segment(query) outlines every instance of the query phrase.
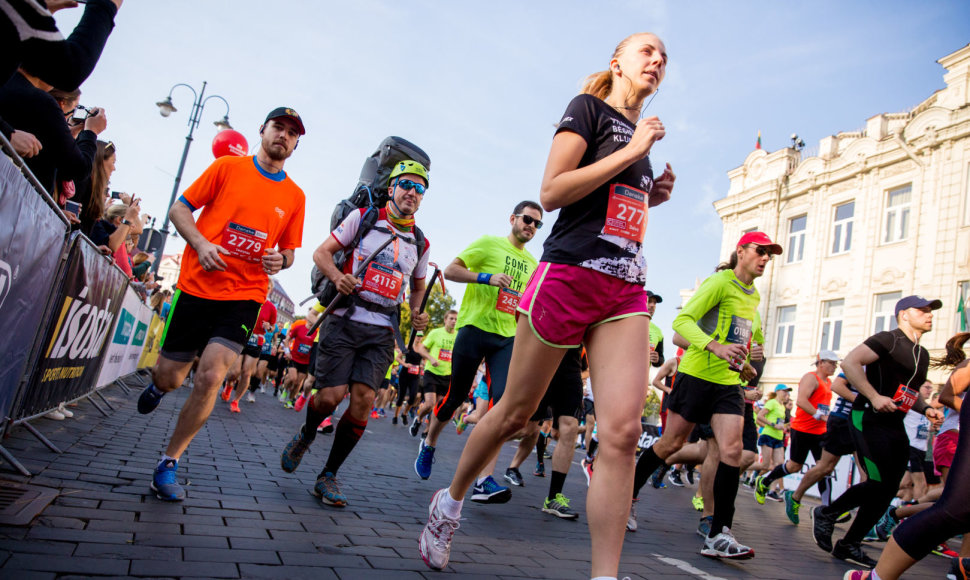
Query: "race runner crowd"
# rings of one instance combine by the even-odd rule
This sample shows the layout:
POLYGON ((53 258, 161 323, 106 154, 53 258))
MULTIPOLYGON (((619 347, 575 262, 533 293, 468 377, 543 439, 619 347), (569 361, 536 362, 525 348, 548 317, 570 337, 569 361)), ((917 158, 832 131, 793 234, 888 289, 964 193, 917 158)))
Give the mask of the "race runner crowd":
MULTIPOLYGON (((291 266, 303 240, 305 194, 283 168, 306 130, 302 117, 288 106, 270 110, 259 130, 261 141, 255 156, 218 158, 179 198, 168 215, 187 245, 151 382, 138 398, 138 412, 151 413, 165 396, 188 381, 193 385, 149 484, 160 501, 181 501, 187 496, 178 476, 179 461, 221 397, 238 413, 241 399, 272 387, 281 402, 305 414, 305 422, 290 441, 280 441, 282 471, 295 472, 320 432, 334 434, 312 491, 324 506, 346 507, 355 484, 338 480, 339 470, 363 437, 368 421, 392 413, 419 441, 414 476, 428 480, 434 465, 453 473, 451 485, 432 494, 426 526, 414 532, 421 558, 431 569, 445 569, 468 491, 471 501, 502 505, 524 481, 520 468, 536 449, 534 476, 546 477, 547 445, 556 440, 542 512, 558 518, 578 519, 562 489, 576 446, 583 447, 592 579, 616 578, 625 534, 638 530, 637 497, 644 486, 680 485, 698 476, 700 554, 712 558, 745 560, 756 553, 731 533, 741 480, 753 488, 752 510, 769 499, 784 501, 787 517, 797 526, 803 493, 816 484, 823 503, 810 511, 814 539, 820 548, 861 569, 846 571, 845 579, 896 578, 931 551, 951 556, 950 578, 967 578, 970 541, 956 554, 944 542, 970 530, 970 502, 959 482, 970 475, 970 442, 960 435, 961 404, 970 376, 963 346, 970 332, 951 337, 941 358, 932 358, 920 343, 942 302, 914 295, 898 300, 893 329, 876 333, 845 355, 822 350, 792 399, 790 386, 760 386, 764 342, 756 281, 783 248, 761 232, 747 232, 675 317, 672 330, 677 356, 664 360, 662 331, 650 321, 662 297, 647 290, 643 241, 649 209, 670 200, 676 178, 669 163, 657 176, 648 154, 667 131, 657 116, 643 117, 644 105, 665 78, 666 47, 656 35, 639 32, 619 42, 604 71, 589 76, 581 94, 570 100, 555 130, 537 202, 509 200, 509 222, 474 240, 440 271, 430 260, 431 242, 414 220, 431 187, 429 159, 396 159, 386 170, 386 204, 351 210, 312 252, 315 266, 337 293, 332 306, 319 301, 281 337, 274 307, 267 299, 270 277, 291 266), (654 383, 664 394, 660 439, 638 453, 649 365, 659 367, 654 383), (424 299, 439 277, 466 285, 460 310, 446 312, 441 327, 432 329, 424 299), (833 498, 828 477, 840 457, 852 454, 863 475, 860 482, 833 498), (453 421, 457 437, 472 425, 461 457, 434 457, 438 440, 453 421), (526 247, 544 223, 544 213, 559 210, 538 261, 526 247), (801 470, 810 452, 816 461, 794 492, 778 493, 782 479, 801 470), (494 477, 500 447, 517 438, 520 448, 499 479, 494 477), (401 335, 398 316, 406 299, 417 339, 408 344, 401 335), (929 366, 953 370, 941 391, 926 382, 929 366), (877 563, 861 546, 868 539, 887 542, 877 563), (844 518, 853 521, 842 539, 833 539, 834 524, 844 518), (346 398, 349 404, 338 418, 333 413, 346 398)), ((109 3, 91 0, 86 10, 109 3)))

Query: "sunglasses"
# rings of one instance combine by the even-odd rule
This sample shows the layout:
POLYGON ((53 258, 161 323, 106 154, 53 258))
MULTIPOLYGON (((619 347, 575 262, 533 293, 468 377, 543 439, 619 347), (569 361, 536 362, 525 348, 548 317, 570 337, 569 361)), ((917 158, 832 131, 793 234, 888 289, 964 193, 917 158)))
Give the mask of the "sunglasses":
POLYGON ((754 245, 745 246, 745 247, 754 249, 759 257, 769 256, 769 260, 773 258, 773 255, 768 248, 762 246, 754 245))
POLYGON ((524 214, 515 214, 514 213, 515 217, 520 217, 526 225, 535 225, 536 229, 541 229, 543 224, 542 220, 534 218, 531 216, 524 214))
POLYGON ((115 146, 113 142, 112 141, 108 141, 105 146, 104 150, 105 156, 108 156, 112 155, 115 151, 115 146))
POLYGON ((413 188, 419 195, 424 195, 426 191, 426 186, 415 182, 411 180, 398 180, 396 185, 405 191, 409 191, 413 188))

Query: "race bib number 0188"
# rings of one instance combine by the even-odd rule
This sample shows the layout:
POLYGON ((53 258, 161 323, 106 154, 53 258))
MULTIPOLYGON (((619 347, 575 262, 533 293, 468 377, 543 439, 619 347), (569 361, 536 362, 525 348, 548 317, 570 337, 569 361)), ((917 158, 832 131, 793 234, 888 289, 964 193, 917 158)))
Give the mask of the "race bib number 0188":
POLYGON ((399 271, 384 265, 372 262, 368 266, 364 278, 362 289, 373 292, 383 297, 393 300, 397 299, 401 289, 403 280, 403 274, 399 271))
POLYGON ((610 190, 604 233, 619 236, 637 242, 642 242, 645 230, 647 218, 646 201, 647 193, 621 184, 612 184, 610 190))
POLYGON ((249 262, 259 262, 265 248, 268 234, 230 221, 225 228, 221 244, 233 256, 249 262))
POLYGON ((508 288, 500 288, 498 294, 496 306, 496 310, 514 315, 522 294, 508 288))

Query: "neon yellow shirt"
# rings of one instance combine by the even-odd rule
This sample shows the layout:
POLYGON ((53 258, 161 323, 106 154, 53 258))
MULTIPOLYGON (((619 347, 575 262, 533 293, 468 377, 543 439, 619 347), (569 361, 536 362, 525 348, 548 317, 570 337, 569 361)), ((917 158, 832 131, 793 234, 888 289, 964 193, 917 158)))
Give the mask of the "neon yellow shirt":
MULTIPOLYGON (((462 260, 468 269, 478 273, 499 274, 503 273, 512 277, 513 281, 509 289, 519 295, 523 293, 533 271, 538 265, 537 260, 525 249, 518 249, 504 236, 496 236, 487 235, 479 238, 459 254, 458 258, 462 260)), ((516 324, 514 313, 498 309, 501 305, 499 299, 500 289, 495 286, 472 283, 466 285, 456 326, 457 330, 466 325, 472 325, 484 331, 506 337, 514 337, 516 324)))
MULTIPOLYGON (((765 416, 766 422, 770 425, 774 425, 780 420, 784 423, 785 413, 785 409, 777 399, 771 399, 765 403, 764 408, 768 410, 765 416)), ((773 427, 767 426, 762 428, 762 434, 767 435, 775 439, 780 440, 784 439, 784 431, 773 427)))
POLYGON ((438 360, 439 364, 436 367, 429 362, 426 364, 425 371, 438 376, 450 376, 452 371, 452 354, 454 347, 457 332, 448 333, 444 327, 431 330, 423 340, 423 345, 430 353, 433 358, 438 360))

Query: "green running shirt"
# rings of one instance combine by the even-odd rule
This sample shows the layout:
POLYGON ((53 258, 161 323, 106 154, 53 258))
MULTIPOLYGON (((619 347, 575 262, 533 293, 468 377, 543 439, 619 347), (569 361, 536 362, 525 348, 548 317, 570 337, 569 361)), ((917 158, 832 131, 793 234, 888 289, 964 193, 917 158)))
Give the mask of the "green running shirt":
POLYGON ((452 372, 452 355, 457 334, 457 332, 448 333, 443 326, 430 331, 423 340, 423 346, 430 352, 431 356, 439 361, 438 366, 433 366, 430 362, 426 363, 425 372, 440 376, 450 376, 452 372))
MULTIPOLYGON (((518 249, 504 236, 485 235, 476 240, 458 255, 468 269, 476 273, 506 274, 514 278, 510 289, 520 295, 524 292, 531 275, 539 262, 525 249, 518 249)), ((457 330, 466 325, 472 325, 484 331, 506 337, 514 337, 516 325, 514 314, 498 310, 499 288, 495 286, 471 283, 466 285, 456 326, 457 330)))

